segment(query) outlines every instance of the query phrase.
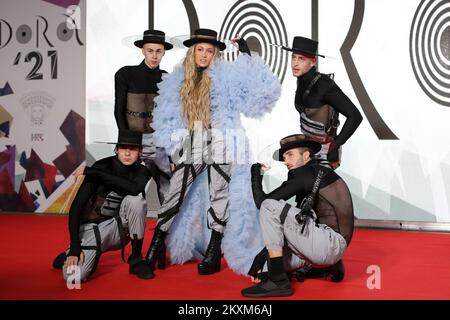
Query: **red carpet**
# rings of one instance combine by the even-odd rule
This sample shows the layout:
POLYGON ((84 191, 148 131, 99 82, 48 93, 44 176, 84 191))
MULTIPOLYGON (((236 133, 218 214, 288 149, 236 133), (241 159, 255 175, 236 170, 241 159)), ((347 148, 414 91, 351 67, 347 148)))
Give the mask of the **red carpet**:
MULTIPOLYGON (((182 266, 171 266, 162 272, 158 270, 156 278, 149 280, 141 280, 128 274, 128 265, 120 261, 120 252, 113 252, 102 255, 96 274, 86 283, 82 283, 80 290, 68 290, 59 270, 52 269, 51 265, 53 258, 67 246, 68 237, 67 228, 67 217, 47 217, 31 215, 14 215, 0 214, 0 299, 175 299, 243 299, 240 294, 241 289, 250 285, 249 278, 235 274, 222 263, 223 271, 217 274, 201 277, 197 275, 196 263, 188 263, 182 266)), ((355 233, 351 244, 344 259, 347 271, 345 280, 340 283, 334 283, 321 279, 308 279, 303 283, 293 282, 295 293, 290 299, 450 299, 450 293, 450 234, 442 234, 370 230, 358 229, 355 233), (378 265, 381 271, 381 288, 369 290, 366 282, 371 275, 366 272, 369 265, 378 265)), ((146 249, 150 240, 151 232, 147 232, 145 245, 146 249)), ((127 257, 131 248, 127 247, 127 257)), ((152 228, 155 221, 150 222, 152 228)))

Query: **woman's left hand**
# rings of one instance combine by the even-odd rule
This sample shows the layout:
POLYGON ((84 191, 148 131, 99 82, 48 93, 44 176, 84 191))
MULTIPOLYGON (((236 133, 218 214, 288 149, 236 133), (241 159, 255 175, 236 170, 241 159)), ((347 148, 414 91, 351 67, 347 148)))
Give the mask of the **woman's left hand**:
POLYGON ((242 38, 238 35, 240 34, 236 34, 234 38, 230 40, 231 44, 233 44, 239 51, 239 44, 236 42, 242 38))

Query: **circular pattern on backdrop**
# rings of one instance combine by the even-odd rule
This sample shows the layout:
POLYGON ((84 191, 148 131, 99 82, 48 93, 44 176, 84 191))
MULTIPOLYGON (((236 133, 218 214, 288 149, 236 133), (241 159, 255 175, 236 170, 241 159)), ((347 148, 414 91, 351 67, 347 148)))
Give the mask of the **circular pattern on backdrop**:
MULTIPOLYGON (((282 49, 278 46, 273 46, 272 44, 287 46, 287 33, 284 23, 280 14, 274 5, 266 0, 239 0, 231 8, 224 19, 219 34, 219 39, 232 39, 237 34, 247 41, 250 50, 258 52, 272 71, 279 79, 282 82, 285 76, 288 63, 288 52, 282 49)), ((237 52, 227 50, 224 54, 224 58, 229 61, 233 61, 237 56, 237 52)))
POLYGON ((32 31, 30 27, 29 26, 24 24, 24 25, 19 26, 16 31, 16 38, 19 43, 24 44, 28 43, 31 39, 32 35, 32 31))
POLYGON ((72 36, 74 32, 73 29, 68 28, 67 25, 66 21, 60 23, 57 28, 57 37, 62 41, 69 41, 72 36))
POLYGON ((415 13, 410 32, 410 55, 412 67, 416 78, 423 91, 434 101, 449 108, 450 104, 450 2, 447 0, 435 1, 437 0, 422 0, 419 5, 415 13))

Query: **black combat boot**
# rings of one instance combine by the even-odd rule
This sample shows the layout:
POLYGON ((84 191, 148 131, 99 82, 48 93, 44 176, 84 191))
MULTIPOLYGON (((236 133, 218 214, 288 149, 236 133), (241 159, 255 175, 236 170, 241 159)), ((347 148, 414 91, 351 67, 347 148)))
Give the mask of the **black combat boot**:
POLYGON ((342 259, 335 264, 327 268, 327 270, 331 276, 330 279, 333 282, 339 282, 343 280, 344 279, 345 271, 345 267, 342 259))
POLYGON ((132 253, 128 259, 129 267, 129 273, 136 275, 140 278, 145 279, 151 279, 155 277, 153 270, 150 266, 146 264, 142 256, 142 251, 143 239, 138 240, 135 234, 135 238, 131 241, 132 249, 132 253))
POLYGON ((62 252, 54 259, 53 264, 53 268, 58 269, 62 269, 63 266, 67 257, 66 252, 62 252))
POLYGON ((167 231, 163 231, 158 228, 156 228, 149 248, 146 257, 146 262, 154 271, 156 262, 158 262, 158 269, 165 269, 166 265, 166 252, 165 239, 167 235, 167 231))
POLYGON ((212 229, 210 241, 205 254, 204 258, 201 263, 198 264, 198 273, 201 275, 209 275, 221 271, 221 242, 223 234, 212 229))
POLYGON ((304 279, 315 279, 320 278, 329 279, 333 282, 339 282, 343 280, 345 273, 345 267, 343 261, 339 260, 336 264, 326 267, 322 268, 312 267, 304 267, 294 272, 293 276, 297 278, 298 281, 304 281, 304 279))

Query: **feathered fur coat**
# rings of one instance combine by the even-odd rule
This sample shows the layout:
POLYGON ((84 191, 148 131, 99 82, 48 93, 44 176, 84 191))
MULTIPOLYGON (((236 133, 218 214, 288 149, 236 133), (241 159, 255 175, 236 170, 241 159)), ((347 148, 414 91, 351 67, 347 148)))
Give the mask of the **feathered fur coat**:
MULTIPOLYGON (((210 116, 212 128, 225 132, 230 129, 244 132, 241 121, 241 114, 253 118, 259 118, 272 110, 281 92, 281 86, 277 78, 259 56, 251 56, 241 53, 233 63, 222 60, 216 60, 211 67, 209 74, 211 78, 211 111, 210 116)), ((229 194, 229 219, 225 229, 222 244, 222 251, 229 267, 238 274, 246 274, 251 266, 254 256, 264 247, 259 221, 258 211, 254 203, 251 189, 248 141, 245 137, 245 163, 235 161, 232 166, 229 194)), ((207 226, 207 210, 210 206, 208 184, 206 170, 194 180, 194 182, 169 231, 167 243, 170 252, 171 264, 182 264, 187 261, 202 259, 210 238, 210 231, 207 226)), ((163 81, 158 84, 159 94, 155 101, 157 106, 154 110, 152 127, 155 131, 153 136, 156 146, 165 148, 166 152, 172 155, 179 146, 179 141, 172 141, 171 136, 176 132, 187 127, 187 122, 182 112, 181 98, 180 94, 184 73, 183 67, 179 63, 171 74, 163 75, 163 81)), ((226 148, 236 148, 228 143, 226 148)))

